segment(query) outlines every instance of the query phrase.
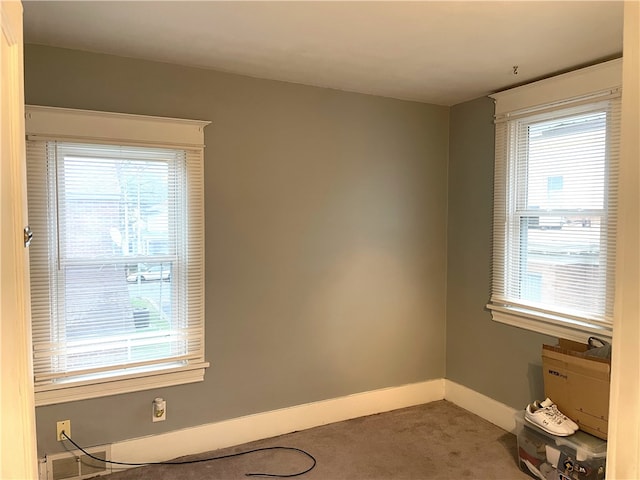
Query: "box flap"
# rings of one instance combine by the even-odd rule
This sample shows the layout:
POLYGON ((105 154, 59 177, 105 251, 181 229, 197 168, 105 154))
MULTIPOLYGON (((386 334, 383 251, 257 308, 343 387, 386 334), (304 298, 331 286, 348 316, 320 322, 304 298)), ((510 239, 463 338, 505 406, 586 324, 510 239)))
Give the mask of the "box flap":
POLYGON ((552 351, 567 355, 574 357, 587 359, 591 361, 597 362, 610 365, 611 361, 605 358, 587 355, 586 352, 589 350, 588 345, 576 342, 572 342, 567 340, 561 340, 558 346, 554 346, 543 344, 543 356, 546 351, 552 351), (578 349, 568 348, 563 347, 562 345, 567 345, 570 343, 576 345, 578 349), (582 350, 580 346, 586 347, 582 350))

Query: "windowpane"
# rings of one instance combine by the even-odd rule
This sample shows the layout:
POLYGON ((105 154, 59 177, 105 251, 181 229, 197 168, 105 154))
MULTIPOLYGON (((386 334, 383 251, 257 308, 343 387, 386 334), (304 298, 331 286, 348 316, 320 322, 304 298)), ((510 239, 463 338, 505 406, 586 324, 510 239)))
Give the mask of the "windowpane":
POLYGON ((607 115, 605 111, 591 112, 540 120, 523 120, 518 123, 517 147, 520 152, 514 189, 515 198, 524 199, 521 204, 517 203, 511 219, 514 236, 509 242, 519 241, 520 247, 514 253, 508 288, 509 296, 544 308, 579 315, 597 315, 603 318, 605 310, 607 253, 606 248, 605 184, 608 178, 606 164, 607 115))
POLYGON ((58 174, 60 219, 64 222, 61 226, 66 235, 61 243, 63 256, 70 259, 100 256, 135 256, 165 254, 175 254, 175 242, 169 236, 169 205, 176 201, 175 186, 169 183, 170 164, 178 153, 170 151, 130 149, 125 151, 108 147, 95 147, 60 145, 57 152, 59 168, 58 174))
POLYGON ((204 358, 204 269, 203 128, 210 122, 42 107, 26 106, 28 218, 36 237, 29 248, 34 379, 37 406, 193 382, 202 380, 207 363, 204 358))
POLYGON ((599 93, 591 103, 582 99, 557 105, 542 105, 532 111, 508 113, 496 124, 496 156, 494 194, 494 242, 491 302, 488 306, 494 319, 549 334, 584 340, 584 333, 609 336, 612 322, 614 291, 618 158, 620 99, 616 97, 602 99, 599 93))
POLYGON ((487 306, 494 320, 545 334, 583 342, 590 336, 612 337, 615 290, 617 209, 619 165, 622 61, 614 60, 493 94, 495 102, 495 152, 491 299, 487 306))
POLYGON ((523 301, 533 302, 543 304, 548 308, 568 311, 577 310, 584 314, 597 313, 604 315, 604 300, 606 273, 605 257, 601 249, 600 217, 582 217, 577 221, 572 221, 566 217, 548 217, 545 222, 541 217, 541 222, 522 230, 522 235, 525 239, 522 248, 522 277, 513 280, 530 284, 532 275, 535 279, 536 288, 532 290, 529 285, 524 285, 520 296, 523 301))
POLYGON ((64 299, 61 303, 65 309, 61 317, 67 320, 56 322, 58 339, 65 347, 64 354, 55 357, 56 370, 68 372, 79 371, 111 365, 124 365, 171 357, 182 356, 186 353, 184 337, 176 334, 176 324, 171 311, 171 286, 170 279, 131 283, 124 280, 127 267, 123 265, 102 264, 98 265, 68 267, 64 271, 64 299))
POLYGON ((52 230, 49 245, 51 319, 49 335, 34 342, 36 375, 42 371, 63 381, 72 371, 84 375, 107 369, 147 364, 153 361, 180 361, 190 354, 190 333, 185 311, 185 279, 179 275, 186 251, 184 228, 185 197, 181 190, 180 171, 186 167, 184 152, 168 149, 49 142, 47 146, 48 204, 48 224, 52 230))
POLYGON ((525 188, 527 193, 526 208, 546 210, 555 209, 604 209, 606 175, 605 168, 606 133, 606 112, 601 111, 532 123, 522 123, 522 128, 526 137, 527 154, 525 159, 526 177, 522 179, 527 183, 518 187, 525 188))

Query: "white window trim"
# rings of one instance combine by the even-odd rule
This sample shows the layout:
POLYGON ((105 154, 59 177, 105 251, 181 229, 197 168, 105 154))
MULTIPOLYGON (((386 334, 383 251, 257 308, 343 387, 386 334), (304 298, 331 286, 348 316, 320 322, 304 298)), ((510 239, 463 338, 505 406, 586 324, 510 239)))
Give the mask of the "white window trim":
MULTIPOLYGON (((579 103, 581 99, 601 95, 601 98, 614 94, 622 87, 622 58, 595 65, 490 95, 495 103, 495 121, 504 121, 534 112, 543 111, 549 107, 553 108, 572 99, 574 105, 579 103)), ((516 306, 494 304, 490 302, 487 306, 494 321, 552 336, 584 342, 591 336, 609 339, 613 336, 613 325, 586 324, 577 320, 572 321, 542 312, 538 314, 523 311, 516 306)))
POLYGON ((526 110, 556 103, 564 103, 567 99, 588 96, 596 92, 620 88, 622 81, 622 59, 616 59, 535 82, 517 87, 490 95, 495 101, 495 114, 497 118, 504 116, 511 116, 515 112, 520 113, 526 110))
POLYGON ((46 386, 36 392, 36 406, 40 406, 87 399, 159 388, 203 381, 205 369, 210 365, 205 362, 182 368, 170 369, 163 371, 154 370, 150 372, 138 373, 126 376, 121 376, 116 380, 103 379, 98 382, 75 383, 71 385, 60 384, 46 386))
POLYGON ((587 343, 588 338, 592 336, 607 339, 611 339, 612 335, 612 329, 605 327, 598 328, 595 326, 576 321, 570 324, 566 320, 562 320, 551 315, 540 314, 536 315, 513 308, 489 304, 487 308, 491 311, 492 319, 497 322, 552 336, 584 343, 587 343))
POLYGON ((204 128, 212 122, 206 121, 116 113, 41 106, 25 105, 25 123, 27 136, 42 139, 67 140, 81 140, 85 142, 122 143, 134 145, 204 148, 204 128))
MULTIPOLYGON (((25 122, 27 138, 35 140, 72 140, 80 142, 137 145, 180 148, 204 148, 204 128, 212 122, 205 121, 146 116, 40 106, 26 105, 25 110, 25 122)), ((79 382, 45 385, 36 388, 35 396, 36 406, 41 406, 176 385, 202 381, 209 363, 204 361, 204 351, 201 358, 182 367, 150 370, 142 368, 134 373, 79 382)))

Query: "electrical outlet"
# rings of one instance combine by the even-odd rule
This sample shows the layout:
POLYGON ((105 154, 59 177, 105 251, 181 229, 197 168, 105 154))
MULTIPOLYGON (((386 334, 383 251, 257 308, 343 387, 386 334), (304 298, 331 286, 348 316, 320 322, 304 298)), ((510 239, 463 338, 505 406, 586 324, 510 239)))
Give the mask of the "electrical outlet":
POLYGON ((70 420, 65 420, 63 421, 58 421, 57 424, 57 440, 59 441, 63 441, 67 438, 62 435, 63 430, 70 439, 71 437, 71 425, 70 420))

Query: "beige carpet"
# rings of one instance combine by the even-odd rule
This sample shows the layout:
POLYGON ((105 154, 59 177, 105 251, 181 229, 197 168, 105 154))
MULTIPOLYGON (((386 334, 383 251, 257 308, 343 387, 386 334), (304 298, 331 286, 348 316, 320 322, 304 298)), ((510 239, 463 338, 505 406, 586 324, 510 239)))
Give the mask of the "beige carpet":
MULTIPOLYGON (((380 479, 499 479, 512 480, 533 478, 520 470, 517 463, 515 436, 447 401, 438 401, 427 404, 332 424, 181 459, 195 459, 229 454, 262 447, 288 446, 306 450, 316 458, 317 464, 313 470, 297 478, 305 480, 380 479)), ((180 480, 247 479, 246 473, 258 472, 290 475, 304 470, 313 464, 311 460, 296 452, 273 450, 227 459, 187 465, 153 465, 121 471, 101 478, 112 480, 180 480)))

